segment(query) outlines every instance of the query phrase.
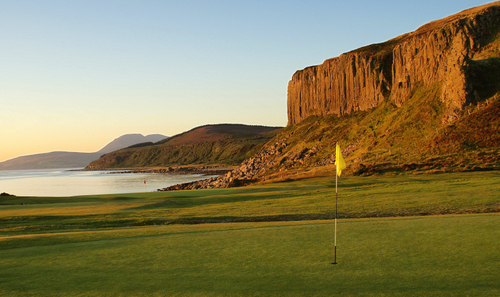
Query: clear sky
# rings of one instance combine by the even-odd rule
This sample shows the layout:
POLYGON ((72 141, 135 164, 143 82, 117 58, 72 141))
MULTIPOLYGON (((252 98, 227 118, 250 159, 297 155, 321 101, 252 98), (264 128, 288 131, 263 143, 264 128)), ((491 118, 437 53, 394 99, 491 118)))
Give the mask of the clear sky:
POLYGON ((0 149, 0 161, 23 155, 55 151, 95 152, 118 136, 131 133, 175 135, 201 125, 221 123, 239 123, 257 125, 283 126, 287 124, 286 107, 287 85, 294 72, 365 45, 382 42, 402 34, 413 31, 423 24, 490 1, 466 0, 375 1, 371 0, 329 1, 310 0, 296 1, 250 0, 204 1, 50 0, 0 0, 0 149))

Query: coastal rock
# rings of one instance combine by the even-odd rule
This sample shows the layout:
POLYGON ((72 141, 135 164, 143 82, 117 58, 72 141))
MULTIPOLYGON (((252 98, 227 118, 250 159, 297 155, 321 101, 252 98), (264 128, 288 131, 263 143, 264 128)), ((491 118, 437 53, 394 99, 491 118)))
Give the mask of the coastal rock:
POLYGON ((267 168, 276 165, 280 161, 275 157, 280 155, 282 151, 287 145, 285 141, 280 141, 262 150, 253 157, 246 160, 237 168, 218 177, 182 184, 172 186, 157 190, 160 191, 188 190, 200 189, 223 188, 236 187, 246 185, 256 181, 258 177, 264 174, 267 168))
POLYGON ((421 27, 414 32, 400 36, 384 43, 367 46, 325 61, 322 65, 309 67, 296 72, 288 84, 288 125, 295 124, 312 115, 322 116, 335 114, 340 115, 373 108, 389 97, 395 105, 400 106, 409 99, 412 91, 419 86, 430 86, 437 83, 441 84, 441 99, 453 114, 454 110, 462 109, 474 100, 475 87, 472 83, 467 69, 471 61, 487 42, 491 35, 497 33, 500 22, 500 2, 495 2, 490 4, 470 9, 444 19, 429 23, 421 27))
POLYGON ((391 78, 391 72, 382 67, 385 60, 390 59, 390 55, 376 55, 353 53, 348 53, 336 58, 327 60, 321 65, 309 67, 294 74, 288 85, 288 94, 287 103, 289 124, 295 124, 311 115, 325 116, 331 114, 341 115, 359 110, 365 110, 376 106, 383 101, 389 89, 391 78))

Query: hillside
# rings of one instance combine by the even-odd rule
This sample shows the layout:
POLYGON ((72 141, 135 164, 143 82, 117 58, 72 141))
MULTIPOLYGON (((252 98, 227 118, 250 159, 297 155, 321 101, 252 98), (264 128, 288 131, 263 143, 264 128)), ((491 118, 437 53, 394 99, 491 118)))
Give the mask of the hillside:
POLYGON ((280 129, 279 127, 252 126, 236 124, 221 124, 219 125, 208 125, 195 128, 191 130, 153 144, 144 144, 133 146, 107 154, 90 164, 86 169, 127 168, 152 167, 163 167, 183 165, 212 164, 235 165, 252 156, 268 141, 273 138, 280 129))
MULTIPOLYGON (((325 71, 325 65, 309 67, 294 74, 289 84, 288 95, 289 125, 255 155, 233 171, 221 177, 170 188, 164 190, 228 187, 258 182, 275 181, 333 174, 336 142, 340 143, 348 167, 342 174, 356 175, 418 173, 433 173, 500 169, 500 18, 493 18, 500 13, 500 1, 489 5, 471 9, 453 16, 423 26, 415 32, 394 39, 384 44, 368 46, 351 52, 351 62, 325 71), (428 66, 420 64, 422 57, 413 56, 400 65, 391 64, 399 53, 394 50, 403 46, 402 41, 424 36, 430 32, 440 32, 450 40, 465 41, 460 38, 454 40, 453 33, 463 37, 465 27, 468 33, 465 44, 475 43, 458 61, 466 62, 458 72, 445 75, 445 79, 427 79, 428 66), (366 74, 369 69, 388 75, 384 89, 369 89, 369 80, 359 81, 360 85, 351 85, 352 89, 337 84, 343 81, 331 80, 332 85, 323 86, 329 70, 340 77, 351 78, 366 74), (394 89, 393 73, 399 66, 413 73, 402 87, 411 89, 403 96, 398 83, 394 89), (352 66, 363 58, 369 58, 369 68, 363 70, 352 66), (457 101, 448 101, 449 94, 464 89, 463 97, 456 97, 457 101), (335 98, 334 92, 346 94, 344 103, 335 98), (449 80, 454 74, 465 79, 449 80), (359 101, 349 101, 349 93, 359 101)), ((407 53, 430 52, 430 47, 406 48, 407 53)), ((447 55, 450 47, 442 46, 442 51, 432 53, 437 57, 447 55)), ((384 85, 380 76, 375 82, 384 85)), ((337 62, 344 59, 344 54, 337 62)), ((430 40, 436 36, 431 34, 430 40)))
POLYGON ((18 170, 41 169, 77 168, 84 168, 91 162, 97 159, 105 153, 106 153, 136 144, 147 142, 155 142, 166 138, 166 136, 160 134, 156 134, 145 136, 141 134, 126 134, 115 139, 98 151, 93 153, 71 152, 58 151, 17 157, 0 163, 0 170, 18 170))

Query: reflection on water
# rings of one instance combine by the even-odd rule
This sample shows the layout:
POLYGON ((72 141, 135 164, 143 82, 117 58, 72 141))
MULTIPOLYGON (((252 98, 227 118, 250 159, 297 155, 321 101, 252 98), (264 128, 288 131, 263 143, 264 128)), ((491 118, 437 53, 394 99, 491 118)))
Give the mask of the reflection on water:
POLYGON ((150 192, 162 188, 181 183, 210 178, 212 176, 196 175, 185 175, 150 173, 109 173, 113 171, 82 171, 66 169, 51 169, 47 170, 30 170, 0 171, 0 191, 19 196, 67 196, 101 194, 143 192, 150 192))

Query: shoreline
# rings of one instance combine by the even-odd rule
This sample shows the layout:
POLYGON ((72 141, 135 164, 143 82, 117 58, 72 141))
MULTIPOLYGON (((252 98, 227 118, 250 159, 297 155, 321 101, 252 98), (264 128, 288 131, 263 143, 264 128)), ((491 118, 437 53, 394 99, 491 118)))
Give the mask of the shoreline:
MULTIPOLYGON (((155 192, 168 186, 217 177, 228 168, 188 168, 179 167, 171 170, 167 168, 140 168, 130 169, 126 168, 101 170, 86 170, 73 168, 50 170, 26 170, 0 175, 0 194, 4 192, 16 196, 46 196, 63 197, 88 195, 115 194, 145 192, 155 192)), ((6 197, 5 193, 0 197, 6 197)))
POLYGON ((161 173, 184 174, 200 174, 209 176, 218 175, 222 175, 227 173, 233 170, 235 168, 227 167, 205 166, 178 166, 174 167, 165 167, 143 168, 122 168, 92 169, 87 168, 76 170, 74 171, 109 171, 109 174, 141 173, 161 173))

